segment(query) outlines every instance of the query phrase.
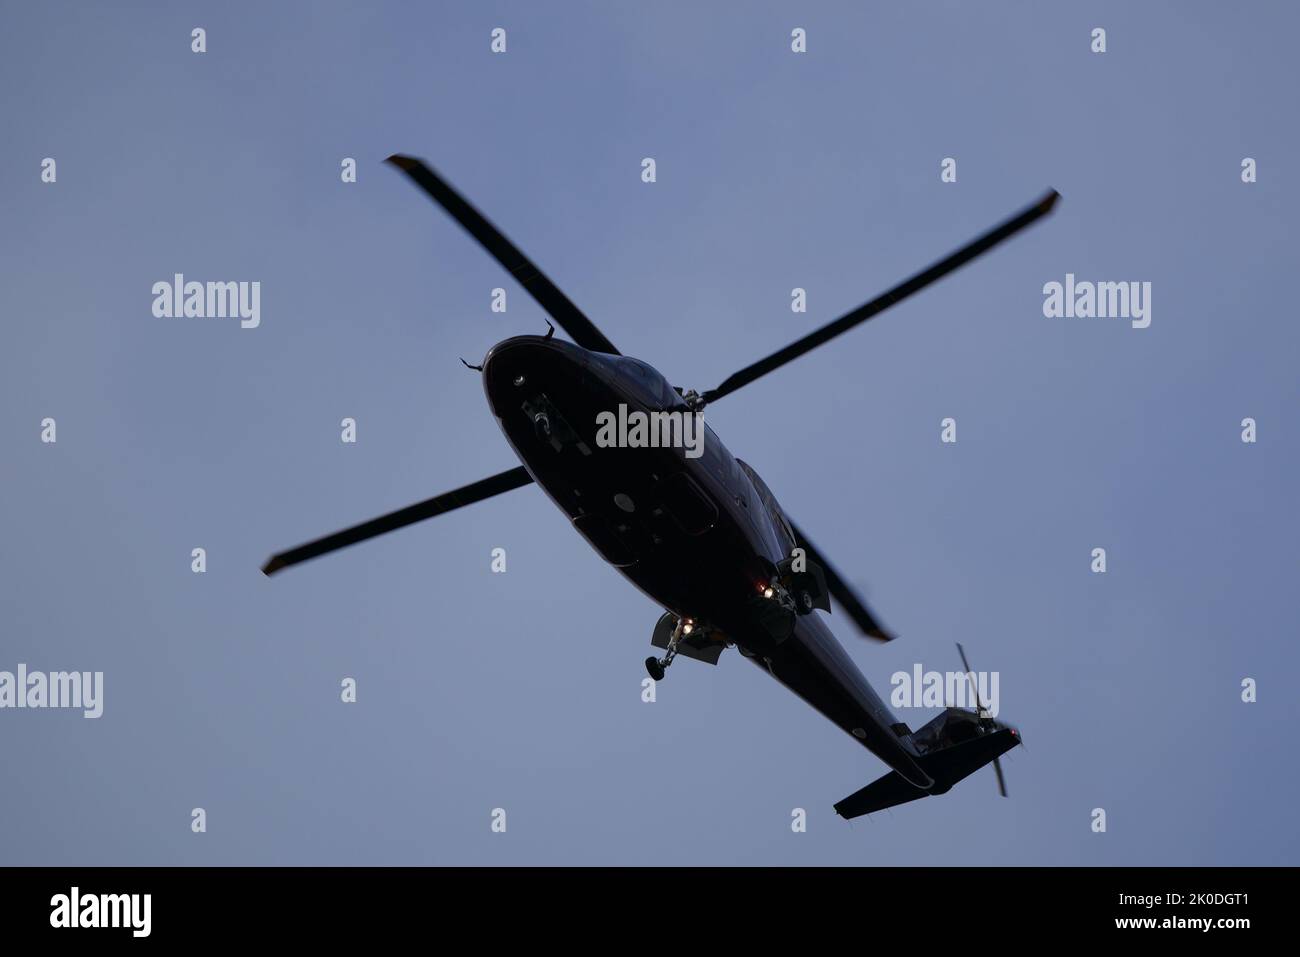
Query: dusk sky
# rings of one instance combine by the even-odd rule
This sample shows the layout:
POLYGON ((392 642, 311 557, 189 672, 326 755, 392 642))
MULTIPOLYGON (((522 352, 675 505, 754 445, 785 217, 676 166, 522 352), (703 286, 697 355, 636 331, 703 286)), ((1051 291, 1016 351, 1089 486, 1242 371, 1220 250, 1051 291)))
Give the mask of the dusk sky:
MULTIPOLYGON (((516 2, 411 4, 4 4, 0 44, 0 449, 0 671, 103 671, 103 716, 53 709, 0 709, 0 864, 1300 864, 1296 794, 1298 509, 1296 246, 1294 5, 1187 3, 680 3, 516 2), (912 274, 1055 187, 1063 195, 1054 215, 919 295, 707 410, 708 423, 862 592, 898 641, 864 643, 838 609, 827 621, 883 698, 896 671, 959 669, 958 640, 977 670, 999 672, 1000 719, 1020 727, 1026 746, 1004 757, 1010 797, 984 768, 945 795, 846 823, 831 805, 886 772, 886 765, 732 650, 714 667, 681 658, 647 705, 640 688, 658 607, 601 560, 539 489, 528 487, 265 579, 258 567, 272 552, 517 465, 469 362, 509 335, 545 332, 544 312, 454 222, 382 159, 397 151, 426 159, 502 228, 626 353, 701 391, 912 274), (260 283, 260 323, 153 316, 154 283, 186 279, 260 283), (1151 283, 1150 320, 1044 317, 1044 284, 1077 281, 1151 283), (357 420, 357 443, 339 441, 344 417, 357 420), (793 288, 807 289, 807 313, 790 311, 793 288), (343 158, 356 158, 357 183, 340 181, 343 158), (496 286, 508 290, 507 312, 489 310, 496 286), (807 833, 791 832, 792 809, 807 810, 807 833), (493 28, 507 30, 506 53, 489 50, 493 28), (344 677, 357 680, 357 702, 339 700, 344 677), (490 571, 495 547, 507 549, 507 573, 490 571), (807 53, 791 52, 792 29, 806 29, 807 53), (507 833, 491 832, 493 808, 506 809, 507 833)), ((914 729, 936 712, 899 709, 914 729)))

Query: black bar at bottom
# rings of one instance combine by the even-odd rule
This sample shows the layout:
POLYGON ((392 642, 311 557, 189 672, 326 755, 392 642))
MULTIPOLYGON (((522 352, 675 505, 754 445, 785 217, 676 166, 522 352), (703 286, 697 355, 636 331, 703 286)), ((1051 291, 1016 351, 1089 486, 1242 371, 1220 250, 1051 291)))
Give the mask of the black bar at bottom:
POLYGON ((985 945, 1083 938, 1185 941, 1196 936, 1231 946, 1259 931, 1281 933, 1291 921, 1282 914, 1296 876, 1294 868, 962 868, 654 869, 624 868, 0 868, 0 924, 7 942, 35 937, 84 945, 142 940, 211 943, 290 940, 297 944, 400 943, 417 934, 481 945, 520 935, 541 947, 548 941, 602 939, 611 944, 694 934, 731 943, 791 932, 806 941, 861 940, 864 946, 897 936, 915 948, 948 941, 985 945))

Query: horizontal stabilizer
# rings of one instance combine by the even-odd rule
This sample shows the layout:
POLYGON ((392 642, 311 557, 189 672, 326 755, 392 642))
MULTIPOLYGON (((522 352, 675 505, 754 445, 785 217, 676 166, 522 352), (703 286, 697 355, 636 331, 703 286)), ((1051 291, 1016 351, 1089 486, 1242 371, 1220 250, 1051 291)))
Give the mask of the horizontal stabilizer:
POLYGON ((1009 728, 1001 728, 996 731, 918 757, 917 762, 936 782, 929 791, 915 787, 896 772, 892 771, 834 805, 839 816, 849 819, 909 802, 927 796, 945 793, 955 784, 1020 743, 1017 732, 1009 728))
POLYGON ((1017 731, 1006 727, 922 756, 919 762, 938 783, 934 790, 939 793, 940 786, 945 791, 958 782, 991 762, 1002 754, 1021 743, 1017 731))
POLYGON ((857 791, 834 805, 835 810, 842 818, 849 819, 902 804, 928 796, 932 792, 915 787, 894 771, 887 774, 857 791))

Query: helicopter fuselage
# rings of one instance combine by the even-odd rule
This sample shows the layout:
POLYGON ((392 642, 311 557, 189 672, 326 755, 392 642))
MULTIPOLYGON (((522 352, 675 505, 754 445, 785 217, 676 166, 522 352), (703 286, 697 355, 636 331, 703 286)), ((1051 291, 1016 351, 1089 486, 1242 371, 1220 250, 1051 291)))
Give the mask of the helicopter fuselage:
POLYGON ((561 339, 521 335, 496 344, 485 358, 481 372, 489 405, 526 470, 602 557, 654 601, 680 618, 700 623, 732 645, 920 787, 930 780, 912 760, 916 753, 901 726, 815 611, 796 615, 791 633, 774 636, 760 622, 765 592, 796 544, 791 527, 762 481, 701 420, 702 447, 689 448, 682 442, 649 443, 649 436, 611 436, 608 423, 633 418, 663 424, 669 415, 693 416, 691 407, 652 366, 630 357, 593 352, 561 339))

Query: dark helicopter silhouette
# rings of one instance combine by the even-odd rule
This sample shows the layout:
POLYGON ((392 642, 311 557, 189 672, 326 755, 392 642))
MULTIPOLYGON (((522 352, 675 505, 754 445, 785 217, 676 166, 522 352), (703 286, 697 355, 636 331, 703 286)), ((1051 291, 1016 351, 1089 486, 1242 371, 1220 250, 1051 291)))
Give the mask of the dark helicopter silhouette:
POLYGON ((803 530, 790 519, 756 471, 732 455, 699 415, 705 407, 880 313, 1007 239, 1050 212, 1059 196, 1051 190, 1033 205, 875 299, 732 375, 715 388, 701 393, 676 389, 648 363, 626 356, 502 233, 421 160, 399 155, 389 158, 479 242, 537 301, 574 342, 538 335, 515 336, 493 346, 479 367, 488 403, 522 465, 275 555, 262 567, 265 574, 535 482, 560 507, 597 552, 665 610, 650 639, 665 655, 646 659, 646 668, 657 681, 678 655, 715 664, 725 648, 736 648, 888 764, 892 771, 834 805, 845 819, 943 792, 987 763, 994 763, 1002 794, 1006 791, 998 756, 1020 743, 1017 730, 993 719, 977 696, 975 712, 951 707, 915 732, 898 720, 873 689, 816 612, 829 610, 832 597, 865 637, 885 641, 892 637, 803 530), (692 453, 681 441, 614 443, 599 441, 598 421, 616 412, 629 417, 637 412, 671 439, 693 424, 703 442, 692 453))

